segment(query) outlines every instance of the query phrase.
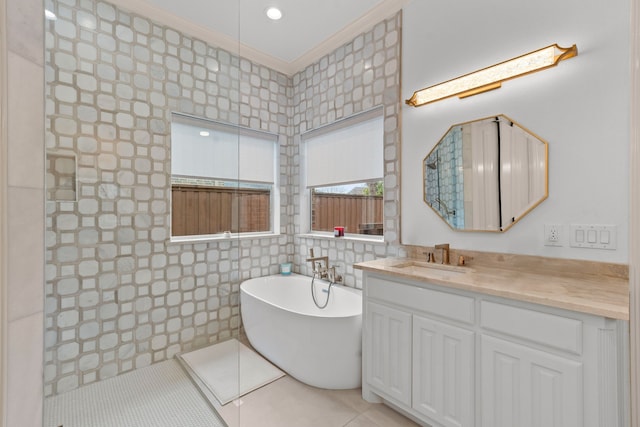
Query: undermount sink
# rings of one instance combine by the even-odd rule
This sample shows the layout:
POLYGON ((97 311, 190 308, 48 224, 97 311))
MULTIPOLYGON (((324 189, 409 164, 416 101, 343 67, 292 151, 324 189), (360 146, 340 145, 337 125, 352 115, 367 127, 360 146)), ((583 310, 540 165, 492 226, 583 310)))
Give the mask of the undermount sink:
POLYGON ((465 275, 473 270, 468 267, 433 263, 412 260, 408 260, 391 265, 392 268, 401 269, 404 273, 413 275, 438 277, 443 279, 465 275))

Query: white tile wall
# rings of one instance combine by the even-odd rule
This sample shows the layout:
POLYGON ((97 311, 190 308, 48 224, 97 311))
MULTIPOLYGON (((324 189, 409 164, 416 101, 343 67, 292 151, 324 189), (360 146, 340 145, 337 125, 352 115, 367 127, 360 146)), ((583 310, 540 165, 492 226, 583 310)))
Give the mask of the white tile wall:
POLYGON ((43 237, 44 229, 44 155, 43 128, 44 108, 42 86, 44 80, 43 59, 44 42, 42 20, 44 11, 41 0, 7 0, 7 82, 8 124, 8 137, 7 146, 9 167, 8 188, 8 256, 9 260, 8 299, 9 312, 7 353, 7 426, 38 427, 42 426, 43 368, 43 311, 42 302, 44 267, 43 237))
POLYGON ((38 108, 41 112, 44 101, 44 85, 42 65, 35 63, 15 52, 9 52, 8 65, 8 77, 11 82, 8 89, 9 95, 9 102, 8 109, 12 117, 8 135, 10 144, 8 151, 9 185, 17 187, 43 188, 43 174, 37 172, 44 170, 43 142, 44 126, 42 115, 35 114, 33 107, 34 102, 39 102, 38 108), (20 143, 10 143, 17 140, 20 143))
POLYGON ((398 253, 398 150, 400 15, 390 18, 291 78, 139 16, 133 15, 102 1, 48 0, 46 5, 59 15, 56 22, 47 24, 46 77, 46 149, 78 155, 78 202, 46 203, 45 395, 55 394, 172 357, 177 353, 237 335, 239 324, 239 283, 246 278, 277 273, 280 262, 294 262, 294 271, 308 272, 304 260, 310 246, 328 253, 333 262, 342 264, 347 285, 361 286, 361 275, 351 267, 354 262, 398 253), (169 242, 170 113, 176 111, 278 133, 280 137, 281 236, 237 241, 178 244, 169 242), (380 104, 385 106, 385 244, 293 238, 299 230, 298 148, 293 135, 380 104))
MULTIPOLYGON (((281 177, 289 168, 287 103, 290 78, 139 16, 132 15, 103 2, 50 1, 46 3, 59 16, 57 21, 47 24, 46 77, 47 112, 46 129, 48 152, 76 155, 78 169, 77 202, 47 202, 46 331, 46 395, 58 393, 173 357, 177 353, 239 334, 239 284, 242 279, 276 273, 280 262, 286 261, 293 248, 289 234, 250 240, 176 244, 170 242, 170 115, 177 111, 281 134, 281 177)), ((282 205, 281 232, 286 233, 290 220, 286 205, 282 205)), ((284 204, 290 198, 286 178, 280 188, 284 204)))
MULTIPOLYGON (((384 106, 384 159, 385 163, 384 196, 384 243, 372 243, 339 239, 295 237, 294 269, 308 275, 312 274, 309 265, 305 260, 311 248, 315 249, 315 256, 328 255, 332 265, 337 265, 347 285, 362 288, 361 272, 352 268, 355 263, 380 257, 404 255, 404 251, 399 244, 399 147, 400 135, 398 118, 400 110, 400 43, 401 15, 399 14, 376 25, 373 29, 358 36, 350 42, 293 76, 293 136, 377 106, 384 106)), ((294 138, 291 178, 295 203, 293 207, 295 212, 294 231, 296 235, 309 232, 300 225, 306 222, 299 217, 304 213, 299 204, 305 189, 300 187, 300 138, 294 138)), ((366 161, 366 152, 362 158, 353 161, 366 161)))
MULTIPOLYGON (((7 39, 9 51, 19 55, 23 57, 33 64, 41 66, 44 64, 43 55, 44 30, 43 23, 43 18, 44 14, 42 1, 26 0, 6 0, 7 8, 7 39)), ((35 98, 34 103, 29 106, 40 109, 42 104, 35 105, 35 98)), ((36 84, 43 81, 41 78, 32 83, 36 84)), ((36 110, 31 107, 30 111, 35 114, 36 110)))
POLYGON ((10 187, 8 193, 8 219, 10 226, 8 232, 8 245, 9 249, 8 258, 8 296, 10 303, 8 307, 9 320, 13 321, 37 313, 42 313, 43 309, 44 287, 44 276, 42 267, 44 250, 44 233, 43 220, 44 206, 43 193, 41 189, 10 187), (42 263, 40 265, 34 264, 38 262, 42 263))
POLYGON ((7 380, 8 386, 8 416, 7 427, 38 427, 42 425, 42 411, 43 395, 42 381, 43 373, 42 360, 43 344, 41 339, 43 332, 43 314, 41 310, 36 314, 11 321, 8 330, 8 376, 7 380))

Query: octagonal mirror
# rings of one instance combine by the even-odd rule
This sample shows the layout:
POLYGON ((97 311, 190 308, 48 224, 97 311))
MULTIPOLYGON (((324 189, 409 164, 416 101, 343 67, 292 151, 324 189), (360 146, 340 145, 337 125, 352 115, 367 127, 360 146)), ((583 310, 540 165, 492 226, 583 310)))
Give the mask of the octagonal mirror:
POLYGON ((453 230, 504 232, 544 200, 548 194, 548 143, 505 115, 498 115, 451 126, 423 161, 424 191, 424 200, 453 230))

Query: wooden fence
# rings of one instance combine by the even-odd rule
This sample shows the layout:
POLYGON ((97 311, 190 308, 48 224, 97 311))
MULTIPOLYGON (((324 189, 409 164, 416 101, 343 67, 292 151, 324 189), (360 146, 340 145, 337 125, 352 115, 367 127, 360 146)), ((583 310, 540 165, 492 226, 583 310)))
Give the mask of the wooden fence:
MULTIPOLYGON (((238 232, 261 232, 270 230, 270 190, 248 189, 237 189, 221 187, 212 187, 181 185, 173 185, 172 190, 172 236, 179 236, 217 234, 225 231, 238 232)), ((382 234, 383 212, 383 196, 372 196, 332 194, 316 194, 312 198, 312 231, 333 231, 335 226, 345 226, 345 233, 382 234)))
POLYGON ((335 226, 345 226, 345 233, 374 234, 382 235, 383 230, 383 197, 345 194, 330 194, 314 193, 312 197, 312 229, 318 231, 333 231, 335 226))
POLYGON ((217 187, 187 186, 172 186, 172 235, 177 236, 216 234, 226 231, 236 232, 254 232, 267 231, 271 230, 270 217, 270 191, 255 189, 238 189, 217 187))

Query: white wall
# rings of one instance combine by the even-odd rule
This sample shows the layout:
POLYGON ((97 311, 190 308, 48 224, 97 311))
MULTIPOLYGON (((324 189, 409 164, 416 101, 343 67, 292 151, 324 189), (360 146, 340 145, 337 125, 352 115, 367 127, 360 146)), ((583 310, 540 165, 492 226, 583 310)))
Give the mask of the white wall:
POLYGON ((6 160, 7 176, 3 183, 7 206, 5 213, 7 232, 6 239, 7 283, 7 322, 6 361, 7 377, 5 381, 7 412, 4 421, 8 427, 42 427, 43 370, 44 228, 44 64, 43 4, 41 0, 9 0, 1 2, 6 8, 7 57, 3 58, 7 68, 7 91, 1 91, 7 106, 7 141, 0 141, 7 154, 6 160))
POLYGON ((501 89, 461 100, 453 98, 416 108, 405 105, 402 112, 402 244, 428 245, 449 242, 454 248, 626 263, 628 258, 629 146, 629 0, 606 2, 599 0, 542 0, 536 1, 488 0, 480 2, 472 0, 414 0, 404 8, 403 31, 402 96, 407 100, 415 90, 426 87, 554 43, 564 47, 577 43, 579 55, 561 63, 557 67, 504 83, 501 89), (451 125, 496 114, 505 114, 549 142, 549 198, 505 233, 476 233, 454 232, 422 201, 422 160, 451 125), (578 249, 569 247, 568 231, 571 224, 617 224, 617 250, 578 249), (544 223, 563 224, 564 247, 543 246, 544 223))

